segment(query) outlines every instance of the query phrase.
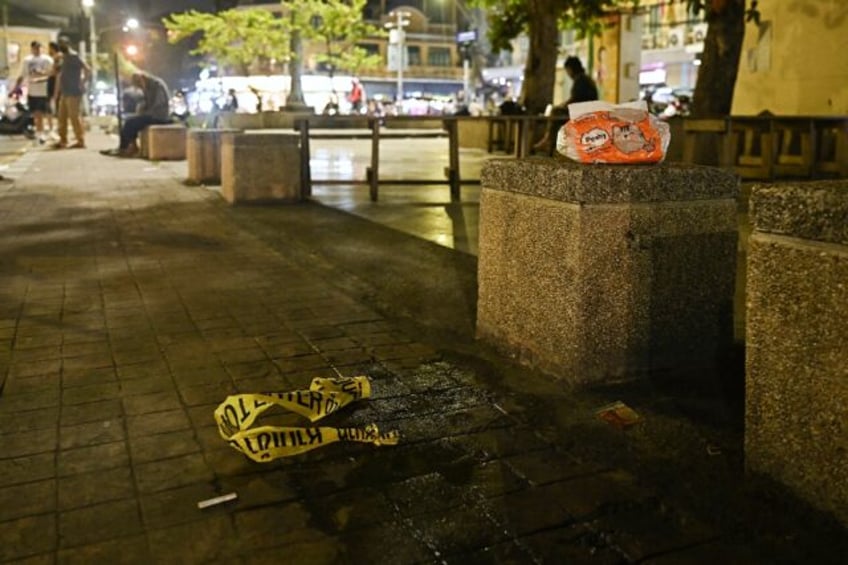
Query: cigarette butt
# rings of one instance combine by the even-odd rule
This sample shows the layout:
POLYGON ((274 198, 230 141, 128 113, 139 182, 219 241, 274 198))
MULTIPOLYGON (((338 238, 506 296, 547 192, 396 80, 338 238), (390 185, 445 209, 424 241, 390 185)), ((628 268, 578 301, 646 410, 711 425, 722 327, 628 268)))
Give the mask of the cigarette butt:
POLYGON ((223 503, 229 501, 234 500, 238 497, 236 493, 229 493, 224 495, 209 499, 201 501, 197 504, 198 509, 202 509, 223 503))

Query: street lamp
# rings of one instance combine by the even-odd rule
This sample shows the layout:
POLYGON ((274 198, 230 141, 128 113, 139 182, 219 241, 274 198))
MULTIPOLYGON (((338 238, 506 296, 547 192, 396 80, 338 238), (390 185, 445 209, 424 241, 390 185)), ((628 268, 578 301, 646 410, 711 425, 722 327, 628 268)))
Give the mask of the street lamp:
POLYGON ((97 61, 97 34, 95 28, 95 19, 94 14, 95 0, 81 0, 81 4, 84 14, 89 18, 89 40, 90 44, 89 47, 91 55, 91 65, 90 65, 95 85, 96 84, 98 72, 97 61))
MULTIPOLYGON (((389 38, 390 50, 394 45, 397 56, 395 58, 397 68, 397 102, 400 110, 403 100, 403 73, 407 60, 405 40, 405 28, 410 22, 409 18, 411 14, 400 10, 395 10, 388 15, 395 20, 386 23, 384 26, 390 30, 389 38)), ((391 71, 392 56, 389 56, 389 66, 391 71)))

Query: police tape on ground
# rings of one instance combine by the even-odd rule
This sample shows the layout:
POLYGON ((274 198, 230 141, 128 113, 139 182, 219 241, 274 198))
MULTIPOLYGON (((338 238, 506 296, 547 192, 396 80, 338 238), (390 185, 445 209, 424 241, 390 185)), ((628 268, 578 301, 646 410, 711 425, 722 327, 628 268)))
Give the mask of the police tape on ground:
POLYGON ((353 442, 370 443, 378 446, 398 444, 399 439, 398 432, 381 433, 375 423, 362 428, 296 427, 261 426, 252 427, 258 417, 270 408, 277 406, 288 410, 315 422, 354 402, 371 397, 371 382, 366 376, 338 378, 314 378, 308 390, 277 393, 241 394, 228 396, 214 411, 220 434, 230 445, 254 461, 267 462, 281 457, 292 456, 335 442, 353 442))

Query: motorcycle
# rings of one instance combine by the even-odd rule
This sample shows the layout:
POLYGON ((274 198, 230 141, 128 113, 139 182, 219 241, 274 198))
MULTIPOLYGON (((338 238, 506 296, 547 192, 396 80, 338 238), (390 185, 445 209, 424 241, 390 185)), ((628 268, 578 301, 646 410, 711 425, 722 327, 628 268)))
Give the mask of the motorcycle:
POLYGON ((11 102, 7 103, 5 110, 0 118, 0 134, 11 135, 23 135, 29 139, 35 139, 36 135, 33 115, 26 106, 18 98, 13 98, 11 102))

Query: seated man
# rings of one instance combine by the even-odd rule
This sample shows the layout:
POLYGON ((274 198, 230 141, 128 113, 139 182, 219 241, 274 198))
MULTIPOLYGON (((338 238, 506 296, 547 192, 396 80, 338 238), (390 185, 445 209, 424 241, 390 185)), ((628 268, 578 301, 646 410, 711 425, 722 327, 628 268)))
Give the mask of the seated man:
POLYGON ((118 149, 101 151, 105 155, 124 157, 136 157, 139 153, 137 138, 138 134, 150 125, 165 124, 171 123, 169 103, 170 95, 167 87, 163 80, 151 74, 139 71, 132 75, 132 84, 143 92, 143 98, 136 109, 136 114, 125 120, 120 133, 120 144, 118 149))

